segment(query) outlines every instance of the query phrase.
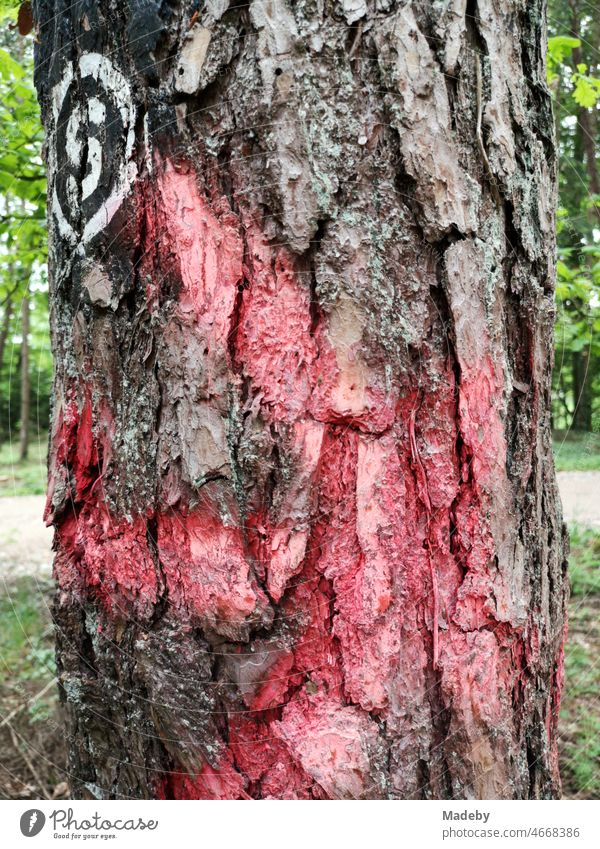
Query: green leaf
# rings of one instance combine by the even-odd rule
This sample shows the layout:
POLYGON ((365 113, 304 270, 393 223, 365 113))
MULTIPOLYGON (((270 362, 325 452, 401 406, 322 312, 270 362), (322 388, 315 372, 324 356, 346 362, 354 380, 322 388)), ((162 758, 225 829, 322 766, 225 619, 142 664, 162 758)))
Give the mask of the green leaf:
POLYGON ((562 260, 558 260, 557 265, 557 274, 564 280, 571 280, 574 274, 562 260))
POLYGON ((18 9, 20 7, 22 0, 0 0, 0 19, 8 17, 15 19, 17 15, 18 9))
POLYGON ((571 55, 573 49, 580 46, 581 44, 579 39, 567 36, 555 36, 548 39, 548 56, 550 61, 556 64, 560 64, 571 55))
POLYGON ((21 65, 11 57, 9 53, 6 50, 0 49, 0 77, 8 80, 13 79, 20 79, 24 76, 25 72, 21 65))
POLYGON ((573 93, 573 97, 578 104, 584 108, 590 108, 594 107, 600 98, 600 79, 582 74, 574 74, 573 78, 575 85, 573 93))

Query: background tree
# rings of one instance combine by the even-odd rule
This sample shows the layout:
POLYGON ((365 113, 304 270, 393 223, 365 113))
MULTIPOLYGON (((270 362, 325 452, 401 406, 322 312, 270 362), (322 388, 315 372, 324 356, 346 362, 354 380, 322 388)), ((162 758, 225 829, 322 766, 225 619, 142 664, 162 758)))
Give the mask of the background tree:
POLYGON ((551 3, 549 55, 549 83, 554 94, 557 134, 561 154, 559 171, 561 206, 559 210, 558 229, 559 258, 557 295, 558 319, 556 338, 557 353, 554 380, 554 426, 584 431, 596 429, 598 411, 593 409, 600 387, 598 364, 600 354, 600 181, 596 158, 598 139, 598 103, 600 96, 600 80, 597 75, 600 34, 600 4, 576 0, 551 3))
POLYGON ((47 518, 55 524, 59 679, 68 717, 71 773, 75 797, 540 798, 558 794, 556 727, 561 684, 565 596, 564 542, 551 454, 550 419, 554 262, 554 123, 545 78, 545 24, 542 3, 309 2, 191 3, 37 0, 33 5, 37 30, 36 81, 47 129, 51 244, 51 315, 56 374, 47 518))
POLYGON ((2 322, 0 330, 0 368, 3 366, 5 351, 9 333, 13 310, 13 302, 14 292, 10 291, 4 293, 2 305, 3 312, 2 317, 2 322))
POLYGON ((29 340, 30 312, 29 291, 28 286, 23 294, 21 305, 21 329, 22 337, 20 357, 21 385, 20 443, 20 460, 26 460, 28 456, 29 444, 30 392, 29 359, 29 340))
POLYGON ((52 368, 47 327, 48 305, 45 267, 47 235, 45 220, 46 180, 41 154, 43 136, 36 94, 31 81, 32 47, 15 31, 11 32, 4 21, 4 29, 0 31, 0 306, 1 314, 0 349, 0 440, 10 433, 20 431, 18 455, 25 459, 32 423, 30 413, 35 410, 37 427, 47 428, 52 368), (33 367, 36 371, 36 379, 31 381, 33 367), (17 368, 20 372, 20 380, 15 380, 17 368))

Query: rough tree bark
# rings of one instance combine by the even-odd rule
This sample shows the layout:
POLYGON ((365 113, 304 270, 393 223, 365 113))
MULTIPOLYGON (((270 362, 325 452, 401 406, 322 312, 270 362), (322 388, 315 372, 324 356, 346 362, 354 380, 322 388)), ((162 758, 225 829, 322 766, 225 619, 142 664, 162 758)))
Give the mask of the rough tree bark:
POLYGON ((51 209, 52 323, 56 376, 47 519, 55 525, 59 678, 69 726, 69 767, 75 796, 209 798, 538 798, 558 795, 557 740, 566 590, 565 540, 550 450, 549 399, 552 354, 555 161, 552 117, 544 70, 544 12, 541 0, 447 0, 429 4, 374 0, 254 0, 248 5, 150 0, 36 0, 37 84, 48 134, 51 209))

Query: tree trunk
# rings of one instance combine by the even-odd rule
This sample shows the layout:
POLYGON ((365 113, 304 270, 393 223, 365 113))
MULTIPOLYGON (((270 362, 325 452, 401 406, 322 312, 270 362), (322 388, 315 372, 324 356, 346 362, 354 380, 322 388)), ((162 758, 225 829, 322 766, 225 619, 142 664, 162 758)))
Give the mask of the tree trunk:
MULTIPOLYGON (((3 303, 4 309, 0 331, 0 380, 2 380, 4 372, 4 359, 10 328, 13 311, 14 308, 11 291, 5 298, 3 303)), ((4 425, 5 424, 4 407, 6 403, 6 398, 2 398, 0 402, 0 443, 4 442, 7 435, 4 425)))
MULTIPOLYGON (((591 109, 581 107, 578 111, 578 121, 582 136, 582 144, 585 155, 585 161, 589 184, 589 192, 594 195, 600 195, 600 175, 597 165, 596 153, 597 119, 595 108, 591 109)), ((600 7, 598 3, 586 4, 585 10, 587 14, 592 9, 592 62, 586 62, 581 47, 574 47, 573 52, 573 62, 576 67, 582 63, 588 65, 590 75, 597 75, 598 65, 595 59, 597 53, 595 47, 598 43, 598 36, 600 36, 600 7)), ((570 5, 572 13, 572 35, 581 40, 581 13, 578 0, 571 0, 570 5)), ((588 211, 588 217, 591 227, 598 226, 600 219, 600 208, 595 204, 590 204, 588 211)))
MULTIPOLYGON (((572 352, 572 367, 574 411, 572 424, 573 430, 592 432, 593 387, 594 375, 591 348, 593 329, 590 322, 590 341, 587 349, 572 352)), ((588 180, 588 190, 591 195, 600 196, 600 175, 597 168, 596 149, 597 122, 595 109, 582 108, 578 109, 578 123, 581 134, 588 180)), ((570 6, 572 11, 572 33, 574 37, 581 39, 581 29, 579 4, 571 0, 570 6)), ((600 223, 600 207, 595 204, 589 204, 587 214, 590 232, 600 223)), ((573 49, 573 60, 576 67, 585 60, 580 46, 573 49)), ((598 15, 599 9, 595 9, 593 29, 595 35, 600 35, 600 19, 598 15)), ((596 258, 591 254, 587 254, 586 259, 591 275, 596 258)), ((596 68, 593 63, 589 73, 596 74, 596 68)), ((591 43, 598 44, 598 38, 594 38, 591 43)))
POLYGON ((21 307, 21 333, 22 337, 20 361, 21 383, 20 426, 20 448, 19 452, 20 460, 24 461, 28 458, 29 441, 30 397, 29 354, 29 337, 30 309, 29 292, 27 288, 23 296, 21 307))
POLYGON ((580 351, 573 351, 571 355, 572 363, 573 389, 574 410, 572 420, 572 429, 577 431, 592 432, 592 385, 593 373, 591 365, 592 361, 589 348, 585 348, 580 351))
POLYGON ((565 537, 554 476, 549 425, 553 311, 555 166, 552 115, 545 81, 543 4, 460 0, 431 4, 254 0, 249 6, 209 0, 197 15, 191 2, 37 0, 37 83, 48 133, 51 210, 52 326, 56 379, 47 517, 55 526, 59 679, 67 714, 73 794, 103 798, 546 798, 558 795, 557 737, 566 595, 565 537))
POLYGON ((4 366, 4 356, 9 333, 11 320, 13 311, 13 303, 12 298, 9 294, 3 304, 4 308, 1 327, 0 330, 0 375, 2 374, 4 366))

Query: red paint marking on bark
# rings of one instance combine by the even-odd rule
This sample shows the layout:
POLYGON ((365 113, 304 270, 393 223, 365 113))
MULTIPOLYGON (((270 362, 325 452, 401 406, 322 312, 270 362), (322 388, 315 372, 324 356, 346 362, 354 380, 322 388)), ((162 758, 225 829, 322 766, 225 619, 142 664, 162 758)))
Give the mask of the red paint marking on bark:
POLYGON ((311 792, 314 782, 294 760, 285 744, 273 735, 271 724, 261 718, 247 717, 231 717, 229 723, 229 732, 230 746, 237 767, 259 791, 260 798, 290 799, 307 799, 315 797, 311 792))
MULTIPOLYGON (((222 399, 228 380, 238 385, 242 375, 253 382, 252 407, 284 455, 289 473, 268 507, 255 494, 251 515, 242 521, 232 504, 213 503, 206 494, 192 511, 185 506, 178 475, 174 473, 170 500, 178 510, 157 513, 157 547, 169 599, 182 620, 205 626, 231 640, 245 641, 269 602, 254 578, 253 568, 279 606, 273 639, 253 639, 254 652, 223 661, 249 714, 233 710, 227 717, 229 746, 217 764, 199 764, 198 775, 172 773, 157 792, 177 798, 319 797, 344 798, 383 792, 373 768, 378 748, 378 725, 367 712, 380 716, 403 743, 395 753, 400 794, 416 790, 409 777, 422 751, 434 744, 429 664, 432 657, 443 705, 451 704, 472 754, 459 779, 485 796, 501 789, 502 771, 488 769, 505 756, 504 741, 513 734, 511 696, 515 687, 526 686, 524 652, 534 655, 539 634, 534 626, 524 649, 507 593, 490 578, 490 562, 498 549, 498 531, 484 515, 495 485, 503 482, 506 447, 500 411, 493 406, 502 395, 502 372, 487 354, 462 365, 457 414, 463 446, 458 459, 453 373, 442 359, 434 364, 435 388, 408 391, 400 398, 386 386, 383 369, 362 359, 362 315, 344 302, 311 323, 309 290, 300 267, 285 251, 270 247, 253 219, 238 220, 222 199, 203 196, 193 170, 167 164, 157 180, 159 216, 149 232, 163 231, 163 249, 172 252, 181 286, 172 319, 207 343, 205 369, 219 378, 205 390, 208 398, 222 399), (422 728, 415 742, 402 735, 422 728)), ((110 412, 86 398, 79 404, 71 398, 58 409, 53 447, 59 485, 72 480, 74 512, 59 521, 56 569, 61 588, 98 594, 112 617, 150 615, 161 588, 148 544, 146 516, 129 522, 109 515, 102 503, 103 460, 110 448, 110 412)), ((562 673, 560 669, 548 698, 547 731, 552 738, 562 673)))
POLYGON ((157 541, 158 552, 169 589, 169 599, 182 615, 198 620, 217 631, 233 638, 246 619, 264 607, 266 602, 252 575, 245 551, 243 538, 239 527, 224 525, 210 504, 204 504, 198 509, 189 513, 172 511, 157 517, 158 536, 157 541))
POLYGON ((270 596, 277 602, 281 599, 290 579, 301 571, 305 557, 311 522, 317 498, 317 486, 320 460, 325 429, 322 424, 310 420, 296 422, 290 430, 287 448, 289 456, 288 464, 295 469, 293 479, 288 488, 281 494, 277 508, 269 514, 252 520, 252 526, 260 533, 255 549, 259 556, 270 596))
POLYGON ((256 711, 263 711, 277 707, 284 703, 286 695, 289 689, 292 677, 290 674, 294 664, 294 656, 291 652, 282 655, 269 667, 267 679, 250 702, 249 707, 256 711))
POLYGON ((319 553, 314 565, 332 583, 334 608, 333 633, 340 645, 345 693, 365 710, 380 710, 386 707, 390 697, 401 637, 400 624, 402 620, 401 585, 399 570, 404 548, 401 515, 404 493, 394 441, 391 436, 375 439, 341 428, 333 428, 329 433, 323 451, 328 461, 322 465, 319 507, 320 515, 313 544, 319 553))
POLYGON ((304 769, 298 754, 282 740, 276 730, 281 714, 281 706, 290 700, 301 699, 304 686, 330 693, 334 704, 341 706, 342 681, 339 652, 331 633, 330 604, 334 597, 329 583, 317 574, 308 561, 296 585, 290 588, 282 603, 281 612, 295 634, 293 644, 293 666, 290 662, 290 653, 284 650, 271 651, 275 656, 274 663, 261 654, 261 644, 257 649, 257 677, 267 679, 260 689, 248 686, 246 702, 251 704, 253 712, 247 715, 231 714, 228 721, 230 746, 236 765, 251 783, 250 793, 261 798, 328 798, 328 794, 304 769))
POLYGON ((429 496, 427 475, 422 463, 415 436, 415 423, 417 408, 413 407, 409 419, 409 437, 412 460, 417 478, 419 490, 419 495, 425 507, 427 528, 427 547, 432 590, 432 610, 433 666, 434 670, 438 669, 439 653, 439 600, 438 581, 431 549, 433 542, 431 535, 432 511, 431 501, 429 496))
POLYGON ((85 504, 78 512, 67 517, 57 528, 58 547, 54 565, 56 577, 61 588, 70 588, 81 594, 90 590, 98 597, 111 617, 122 621, 134 616, 142 619, 151 615, 158 596, 158 581, 153 560, 148 548, 146 532, 147 527, 145 518, 138 516, 131 522, 111 516, 103 504, 85 504))
POLYGON ((217 769, 206 762, 197 773, 192 775, 177 771, 169 774, 158 786, 157 797, 164 799, 169 798, 177 800, 209 800, 246 799, 250 798, 245 790, 245 782, 243 776, 235 770, 231 754, 227 752, 223 755, 217 769))
POLYGON ((479 628, 499 622, 510 622, 514 628, 522 627, 527 617, 527 601, 525 597, 524 576, 519 570, 520 557, 515 555, 515 539, 518 547, 519 534, 515 522, 514 493, 506 472, 507 449, 504 423, 506 408, 505 375, 510 373, 499 331, 502 324, 499 300, 492 300, 493 315, 489 314, 489 300, 486 295, 486 258, 481 246, 467 240, 453 246, 447 251, 448 300, 454 317, 456 354, 460 371, 458 402, 458 420, 462 443, 462 469, 463 485, 456 504, 456 524, 460 530, 459 545, 468 573, 460 589, 455 619, 464 629, 479 628))
POLYGON ((473 786, 477 798, 506 798, 509 777, 506 762, 515 731, 512 699, 513 689, 520 670, 514 670, 512 652, 500 643, 497 632, 486 629, 465 633, 450 628, 445 644, 445 655, 441 686, 447 702, 452 704, 453 718, 448 734, 459 733, 470 748, 470 757, 457 772, 457 778, 473 786))
POLYGON ((290 648, 277 639, 267 640, 255 639, 252 644, 252 652, 240 649, 238 654, 230 651, 224 663, 228 679, 235 684, 247 707, 254 711, 267 711, 284 703, 286 695, 295 677, 292 671, 294 664, 294 655, 290 648))
POLYGON ((305 413, 311 392, 312 367, 316 356, 315 342, 311 335, 310 290, 308 284, 300 282, 294 262, 285 250, 271 248, 252 219, 245 222, 245 237, 247 244, 248 266, 246 270, 249 286, 243 293, 236 347, 237 358, 261 395, 261 402, 269 419, 273 421, 294 421, 305 413))
MULTIPOLYGON (((167 160, 160 165, 158 181, 164 249, 176 257, 177 271, 182 284, 177 303, 178 316, 183 322, 192 323, 205 341, 206 347, 204 370, 209 377, 222 374, 222 362, 230 362, 228 341, 231 333, 237 331, 232 326, 232 319, 235 315, 238 287, 243 278, 243 245, 239 232, 238 218, 223 203, 217 202, 211 205, 200 192, 195 171, 184 163, 178 163, 177 167, 167 160)), ((215 394, 219 395, 219 388, 215 386, 215 394)))
MULTIPOLYGON (((374 370, 364 363, 359 352, 362 326, 356 327, 348 339, 343 329, 346 318, 344 309, 332 312, 328 319, 319 323, 314 332, 318 353, 313 369, 313 389, 310 401, 310 414, 319 421, 334 424, 350 426, 365 433, 381 433, 392 426, 395 417, 396 391, 387 388, 384 369, 374 370)), ((358 317, 350 316, 348 322, 358 321, 358 317)))
MULTIPOLYGON (((297 633, 294 640, 293 650, 294 656, 294 668, 301 676, 301 681, 329 691, 341 694, 343 681, 339 644, 332 634, 331 606, 334 600, 334 593, 330 583, 317 573, 312 563, 308 562, 300 576, 298 582, 288 593, 282 604, 282 614, 294 627, 297 633)), ((310 559, 315 559, 313 554, 310 559)))
POLYGON ((84 384, 79 390, 73 389, 65 400, 59 403, 54 419, 50 448, 50 474, 44 518, 49 525, 53 520, 53 500, 58 488, 63 490, 62 494, 72 505, 90 499, 90 491, 102 476, 111 452, 111 443, 114 429, 112 413, 107 403, 101 400, 97 402, 97 408, 94 413, 89 390, 84 384))
POLYGON ((376 723, 357 707, 344 705, 337 699, 320 693, 313 696, 301 695, 292 699, 284 709, 281 720, 272 724, 273 733, 284 743, 303 768, 323 789, 329 798, 338 799, 362 798, 372 794, 376 779, 373 773, 373 758, 378 748, 378 731, 376 723))
POLYGON ((152 556, 148 548, 146 518, 138 515, 130 520, 112 515, 102 502, 102 488, 99 484, 110 452, 110 439, 112 432, 112 415, 106 403, 98 402, 95 424, 91 397, 84 387, 81 405, 76 399, 74 390, 68 401, 59 408, 53 429, 51 450, 53 473, 51 477, 45 515, 48 521, 54 521, 52 501, 59 481, 66 493, 66 503, 70 511, 57 524, 56 536, 57 550, 54 569, 60 588, 71 589, 81 595, 90 591, 97 596, 111 617, 122 620, 132 616, 143 618, 151 614, 158 596, 158 581, 152 556))

